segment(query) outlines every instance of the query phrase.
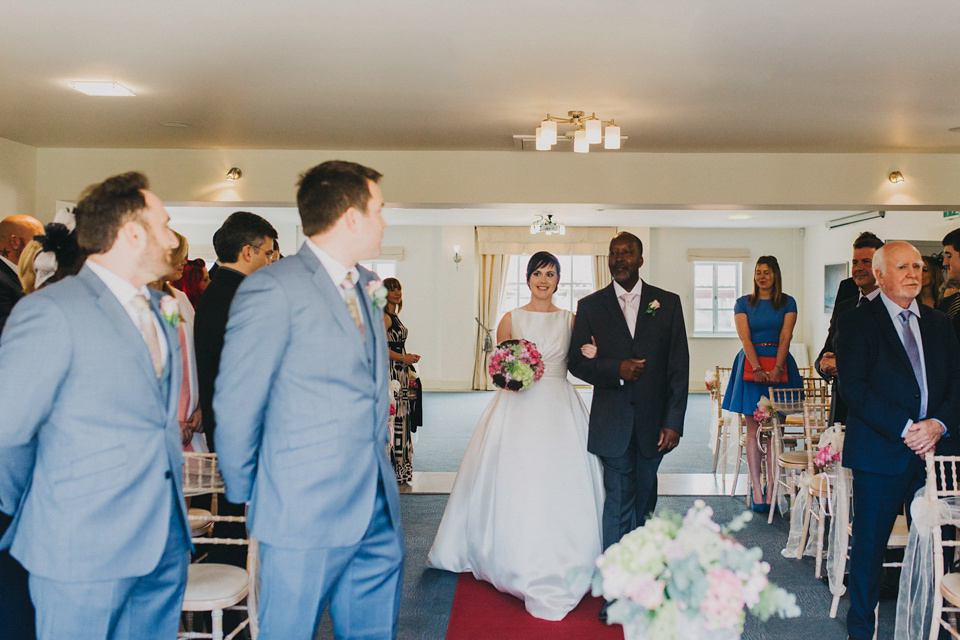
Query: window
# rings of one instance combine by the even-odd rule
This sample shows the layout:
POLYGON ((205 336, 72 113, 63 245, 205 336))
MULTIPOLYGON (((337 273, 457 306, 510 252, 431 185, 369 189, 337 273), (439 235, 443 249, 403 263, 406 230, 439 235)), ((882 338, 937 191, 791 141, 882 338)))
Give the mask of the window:
MULTIPOLYGON (((557 257, 560 264, 561 275, 559 287, 553 298, 553 303, 558 307, 575 312, 578 300, 594 291, 594 257, 589 255, 562 255, 557 257)), ((526 268, 531 254, 510 255, 500 308, 497 319, 497 325, 508 311, 526 304, 530 301, 531 297, 526 281, 526 268)))
POLYGON ((368 269, 374 272, 379 276, 381 280, 390 277, 396 278, 396 269, 397 265, 396 261, 390 260, 373 260, 371 261, 361 261, 359 264, 368 269))
POLYGON ((742 262, 708 262, 696 261, 694 265, 694 335, 705 336, 729 336, 736 335, 734 320, 734 306, 736 299, 741 296, 741 274, 742 262))

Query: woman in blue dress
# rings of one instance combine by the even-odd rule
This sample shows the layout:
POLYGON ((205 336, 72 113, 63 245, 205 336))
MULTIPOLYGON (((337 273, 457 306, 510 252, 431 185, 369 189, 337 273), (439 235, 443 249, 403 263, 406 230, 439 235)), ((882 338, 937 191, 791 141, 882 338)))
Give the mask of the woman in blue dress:
POLYGON ((744 415, 747 429, 746 448, 749 473, 751 504, 755 511, 766 512, 773 493, 774 463, 767 462, 767 482, 764 490, 760 477, 762 452, 758 438, 758 423, 752 416, 762 396, 769 396, 769 386, 796 388, 802 387, 802 380, 796 363, 789 349, 797 317, 797 306, 794 298, 783 293, 781 273, 777 259, 772 256, 761 256, 756 263, 753 294, 737 299, 734 309, 736 330, 743 346, 733 364, 730 380, 722 405, 723 409, 744 415), (744 369, 752 371, 754 381, 744 380, 744 369), (787 383, 773 384, 777 380, 783 380, 783 371, 787 371, 787 383))

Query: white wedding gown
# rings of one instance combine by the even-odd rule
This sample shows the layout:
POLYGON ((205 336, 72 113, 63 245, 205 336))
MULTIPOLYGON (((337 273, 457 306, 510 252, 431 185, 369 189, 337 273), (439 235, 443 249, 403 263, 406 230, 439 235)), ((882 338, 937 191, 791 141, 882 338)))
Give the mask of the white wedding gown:
POLYGON ((535 343, 546 365, 542 379, 524 392, 498 391, 481 416, 464 457, 428 559, 428 566, 458 573, 468 571, 499 589, 524 600, 527 612, 539 619, 560 620, 581 601, 586 589, 574 591, 567 574, 574 569, 592 571, 601 552, 601 521, 604 496, 600 463, 587 449, 588 410, 566 377, 572 314, 568 311, 542 313, 512 310, 512 336, 535 343))

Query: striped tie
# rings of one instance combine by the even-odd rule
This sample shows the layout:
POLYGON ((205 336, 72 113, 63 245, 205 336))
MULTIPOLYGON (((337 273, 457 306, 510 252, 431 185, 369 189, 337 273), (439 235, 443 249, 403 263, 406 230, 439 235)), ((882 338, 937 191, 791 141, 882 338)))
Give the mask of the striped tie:
POLYGON ((352 274, 348 272, 345 277, 340 286, 344 293, 344 298, 349 312, 365 341, 365 332, 359 309, 357 292, 353 282, 352 274))
POLYGON ((163 369, 163 363, 161 357, 161 352, 158 335, 154 321, 154 316, 146 297, 142 293, 132 298, 131 302, 136 310, 138 315, 140 331, 146 343, 157 377, 161 377, 163 369))

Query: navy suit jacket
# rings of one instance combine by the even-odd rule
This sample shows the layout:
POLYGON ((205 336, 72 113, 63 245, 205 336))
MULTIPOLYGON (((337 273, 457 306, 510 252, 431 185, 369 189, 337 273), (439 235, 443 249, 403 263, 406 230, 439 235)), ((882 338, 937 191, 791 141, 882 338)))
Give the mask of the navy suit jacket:
POLYGON ((682 435, 689 385, 689 354, 680 299, 677 295, 643 282, 637 321, 632 339, 612 284, 580 300, 572 334, 569 355, 569 369, 579 378, 594 385, 587 450, 596 455, 611 457, 621 456, 626 452, 632 433, 636 432, 640 453, 647 458, 656 457, 660 428, 668 428, 682 435), (621 384, 619 370, 621 361, 630 358, 646 359, 645 369, 637 381, 621 384), (593 336, 599 349, 595 359, 587 359, 581 354, 580 347, 590 342, 593 336), (661 304, 656 313, 646 313, 653 300, 661 304))
POLYGON ((2 332, 4 325, 14 306, 24 295, 18 276, 9 266, 0 261, 0 332, 2 332))
POLYGON ((840 390, 849 409, 843 455, 843 465, 851 469, 886 475, 900 475, 910 464, 921 465, 922 461, 904 442, 901 435, 908 419, 936 418, 946 426, 951 439, 960 438, 957 428, 960 393, 960 348, 947 315, 921 304, 919 322, 927 378, 928 398, 926 416, 920 416, 920 388, 903 345, 881 297, 877 296, 873 301, 841 315, 838 320, 837 362, 839 378, 844 380, 840 390))

